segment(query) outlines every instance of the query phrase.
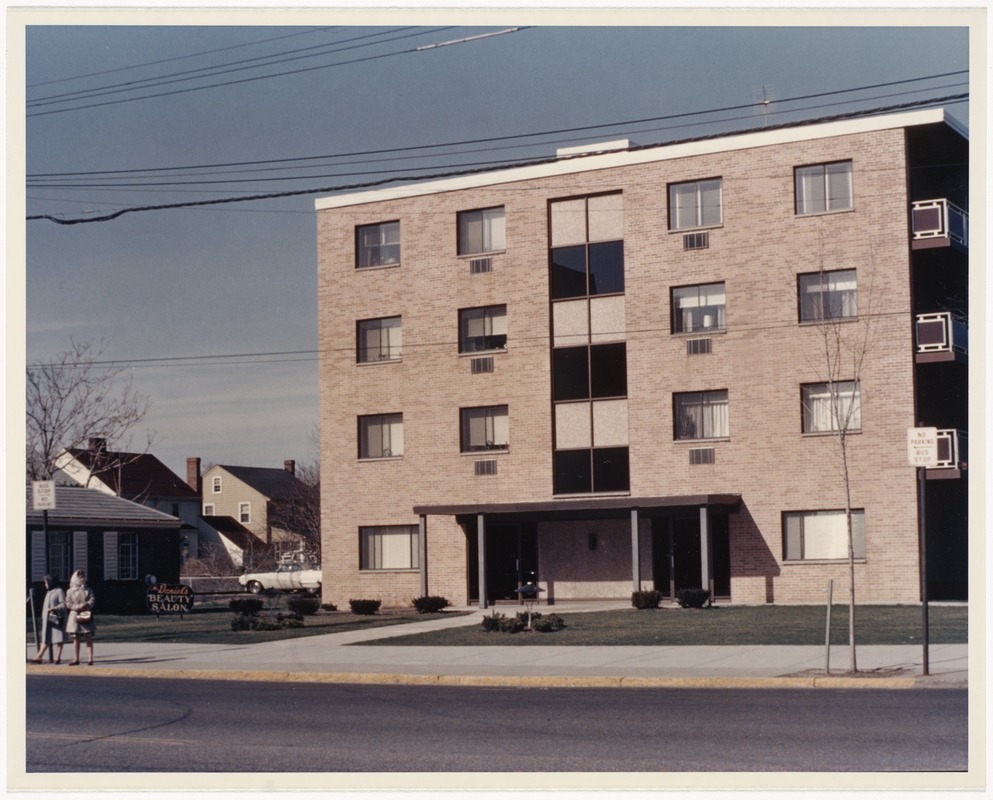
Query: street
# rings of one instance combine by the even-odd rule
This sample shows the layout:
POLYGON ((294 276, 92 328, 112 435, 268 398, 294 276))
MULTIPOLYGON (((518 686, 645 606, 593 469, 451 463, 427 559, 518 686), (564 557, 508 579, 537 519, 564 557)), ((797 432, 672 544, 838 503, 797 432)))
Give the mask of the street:
POLYGON ((847 690, 545 689, 343 685, 53 676, 27 676, 26 772, 701 772, 964 771, 967 767, 967 690, 847 690))

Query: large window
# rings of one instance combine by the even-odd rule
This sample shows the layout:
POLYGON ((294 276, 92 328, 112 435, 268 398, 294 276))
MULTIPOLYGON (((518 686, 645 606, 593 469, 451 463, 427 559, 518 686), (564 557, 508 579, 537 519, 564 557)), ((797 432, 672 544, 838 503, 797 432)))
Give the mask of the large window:
POLYGON ((505 250, 505 214, 503 206, 478 210, 461 212, 458 215, 458 255, 473 255, 505 250))
POLYGON ((722 331, 726 328, 725 309, 725 286, 724 282, 672 288, 672 333, 681 333, 705 331, 722 331))
POLYGON ((725 438, 729 437, 728 410, 728 390, 674 394, 674 436, 676 440, 691 440, 725 438))
POLYGON ((139 554, 137 533, 118 533, 118 580, 139 580, 139 567, 138 558, 139 554))
MULTIPOLYGON (((783 514, 784 560, 789 561, 820 560, 839 560, 848 558, 848 536, 845 512, 841 510, 811 511, 787 512, 783 514)), ((865 559, 865 516, 863 510, 852 510, 852 541, 854 558, 865 559)))
POLYGON ((356 267, 359 268, 395 265, 400 263, 400 225, 398 221, 356 227, 356 267))
POLYGON ((68 581, 70 574, 71 555, 70 532, 49 532, 47 543, 48 554, 47 563, 48 573, 57 581, 68 581))
POLYGON ((824 433, 842 431, 850 432, 861 430, 860 386, 858 382, 852 381, 808 384, 801 387, 803 426, 803 433, 824 433))
POLYGON ((367 320, 357 322, 357 363, 369 363, 399 360, 401 356, 402 338, 401 316, 367 320))
POLYGON ((597 345, 559 348, 552 350, 553 364, 553 400, 560 401, 627 396, 626 369, 626 342, 597 345))
POLYGON ((359 458, 364 459, 372 459, 396 457, 402 456, 404 452, 403 423, 402 414, 375 415, 359 417, 359 458))
POLYGON ((673 184, 669 185, 669 230, 680 230, 704 227, 718 226, 722 224, 722 179, 711 179, 673 184))
POLYGON ((619 193, 554 202, 550 204, 551 224, 550 280, 552 300, 610 294, 624 293, 623 197, 619 193))
POLYGON ((507 406, 490 406, 488 407, 465 408, 461 410, 461 452, 471 452, 508 449, 509 444, 509 415, 507 406))
POLYGON ((845 319, 857 317, 857 290, 856 271, 852 269, 803 274, 798 275, 799 314, 801 323, 831 319, 845 319))
POLYGON ((498 305, 479 308, 466 309, 459 311, 459 353, 467 353, 501 349, 506 348, 507 334, 506 305, 498 305))
POLYGON ((853 209, 852 168, 852 161, 839 162, 798 167, 795 170, 795 205, 797 215, 805 215, 848 210, 853 209))
POLYGON ((360 570, 419 569, 418 544, 419 538, 418 527, 414 525, 402 525, 398 526, 373 526, 360 528, 360 570))

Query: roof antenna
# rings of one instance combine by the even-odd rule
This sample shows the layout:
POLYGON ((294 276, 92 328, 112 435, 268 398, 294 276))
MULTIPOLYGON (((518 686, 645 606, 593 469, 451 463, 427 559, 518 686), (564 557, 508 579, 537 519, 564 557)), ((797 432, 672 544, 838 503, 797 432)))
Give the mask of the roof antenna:
POLYGON ((759 90, 757 89, 753 90, 753 95, 757 103, 761 104, 762 108, 763 122, 763 128, 768 126, 768 113, 769 106, 772 101, 770 96, 772 87, 767 87, 764 83, 761 89, 761 97, 759 97, 759 90))

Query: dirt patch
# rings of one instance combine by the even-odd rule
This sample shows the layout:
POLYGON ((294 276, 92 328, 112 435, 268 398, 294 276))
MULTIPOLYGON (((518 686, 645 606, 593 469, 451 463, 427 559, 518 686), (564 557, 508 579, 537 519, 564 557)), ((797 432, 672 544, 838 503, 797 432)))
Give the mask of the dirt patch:
POLYGON ((832 670, 829 674, 822 669, 810 669, 789 674, 785 677, 836 677, 868 679, 903 677, 912 677, 916 675, 912 670, 905 668, 879 668, 868 670, 858 670, 857 672, 832 670))

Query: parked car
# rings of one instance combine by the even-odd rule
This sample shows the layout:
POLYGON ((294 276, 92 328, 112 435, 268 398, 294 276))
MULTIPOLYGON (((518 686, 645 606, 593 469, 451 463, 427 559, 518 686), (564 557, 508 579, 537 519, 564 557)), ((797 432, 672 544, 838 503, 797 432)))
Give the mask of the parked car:
POLYGON ((298 563, 288 563, 277 566, 276 570, 271 572, 247 573, 238 577, 239 583, 249 592, 256 594, 269 589, 280 591, 317 593, 321 590, 322 574, 320 565, 310 565, 298 563))

